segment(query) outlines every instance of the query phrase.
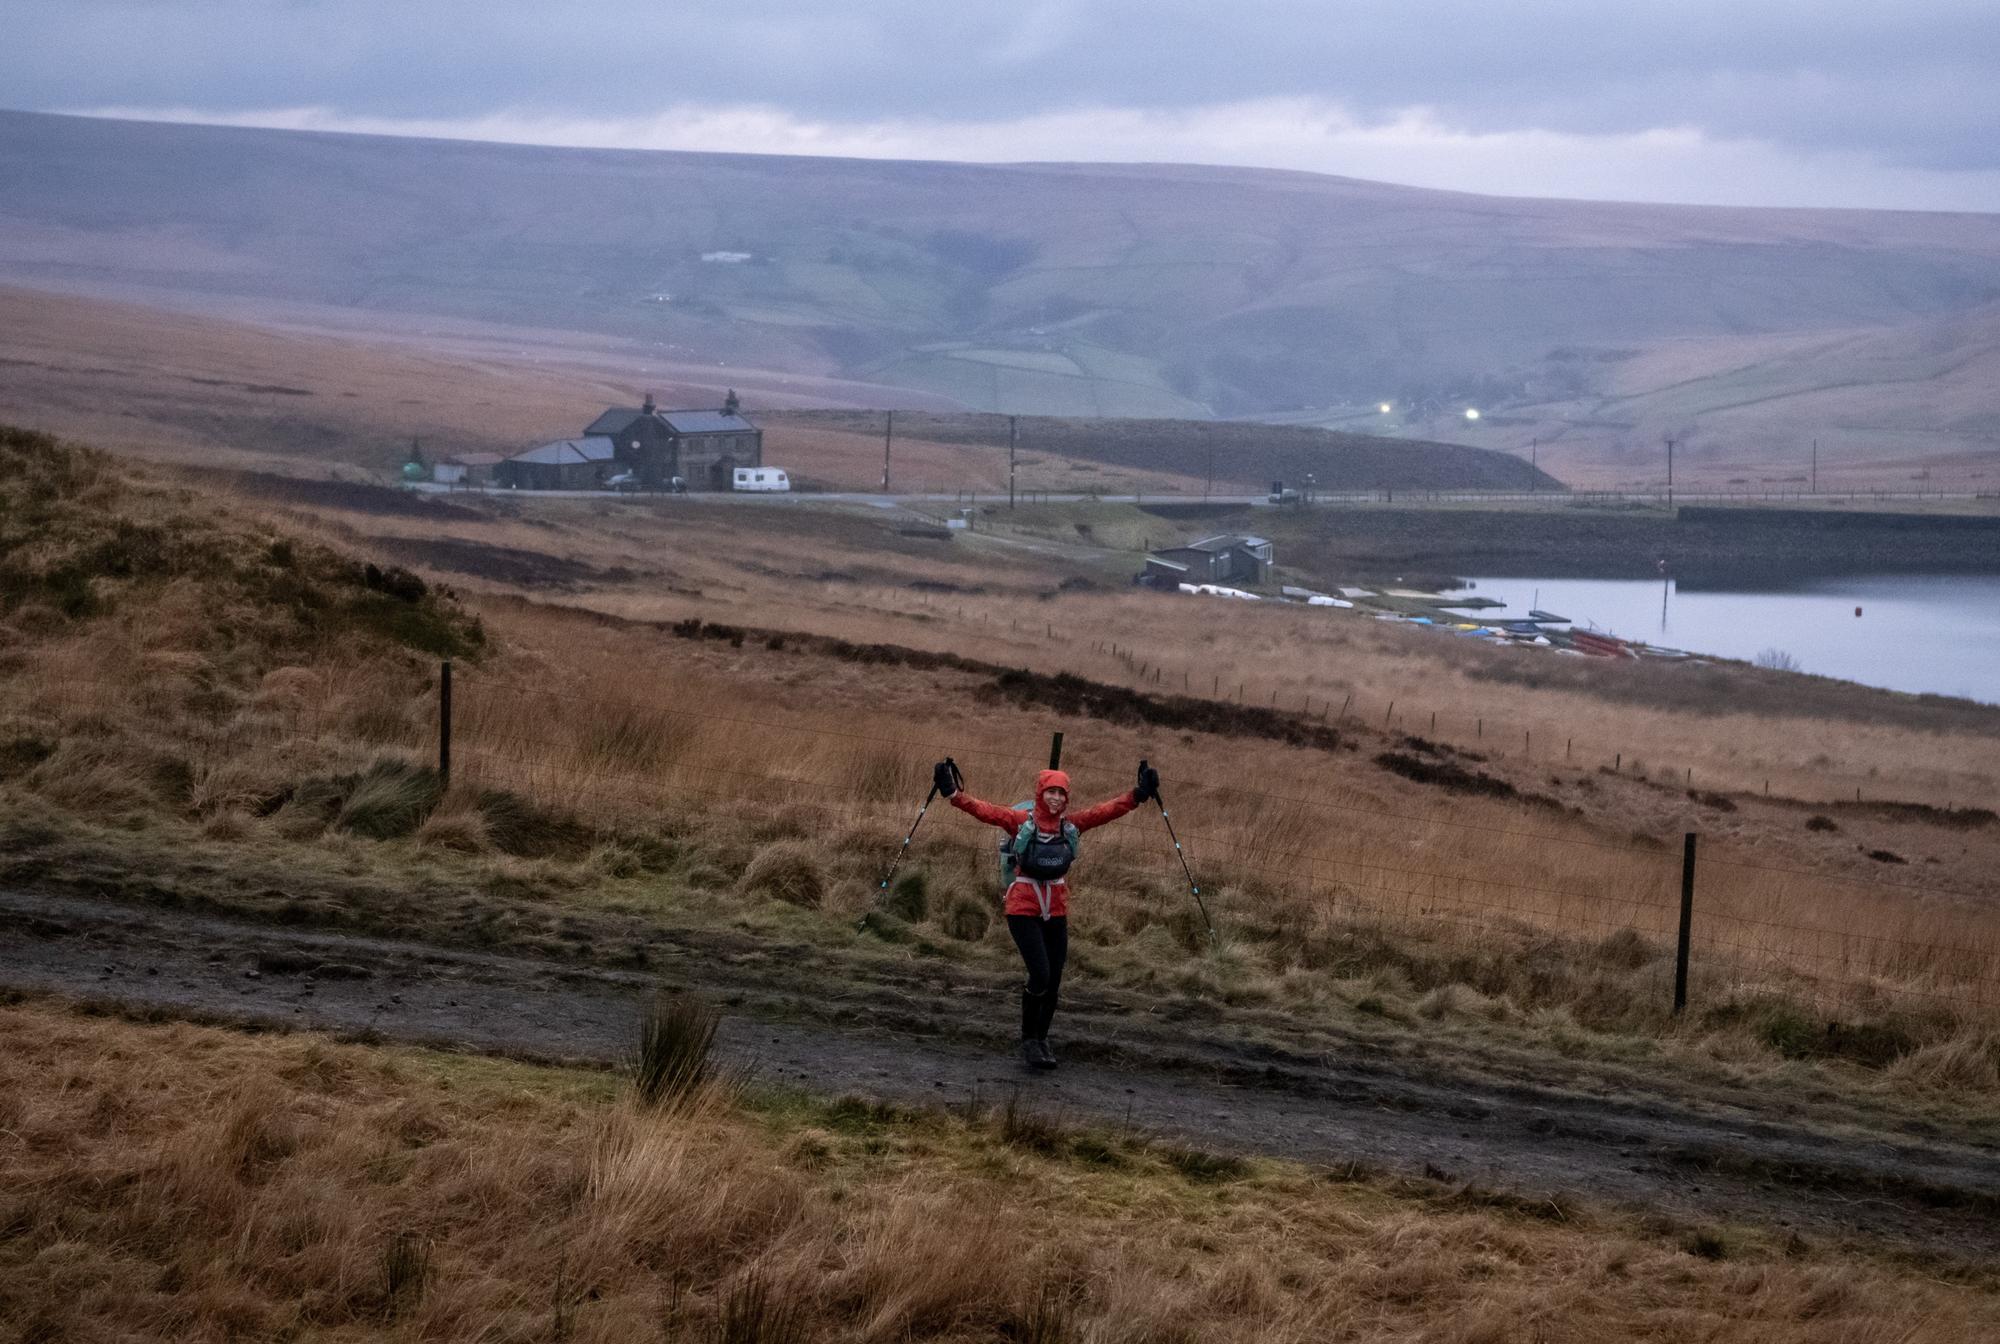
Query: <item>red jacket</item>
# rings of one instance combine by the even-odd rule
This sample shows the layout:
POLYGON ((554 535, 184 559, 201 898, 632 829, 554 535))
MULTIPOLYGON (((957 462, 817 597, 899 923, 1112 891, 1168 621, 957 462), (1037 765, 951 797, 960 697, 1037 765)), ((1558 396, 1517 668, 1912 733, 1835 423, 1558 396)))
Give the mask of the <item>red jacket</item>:
MULTIPOLYGON (((1029 811, 1007 808, 978 799, 961 790, 948 799, 952 806, 1013 836, 1032 816, 1039 831, 1048 836, 1057 833, 1065 819, 1081 833, 1125 816, 1139 805, 1135 790, 1090 807, 1068 812, 1061 818, 1050 816, 1041 808, 1041 796, 1048 787, 1069 788, 1065 772, 1050 770, 1041 772, 1036 782, 1033 806, 1029 811)), ((1004 912, 1008 915, 1038 915, 1045 919, 1066 916, 1068 889, 1066 877, 1042 881, 1018 876, 1005 893, 1004 912)))

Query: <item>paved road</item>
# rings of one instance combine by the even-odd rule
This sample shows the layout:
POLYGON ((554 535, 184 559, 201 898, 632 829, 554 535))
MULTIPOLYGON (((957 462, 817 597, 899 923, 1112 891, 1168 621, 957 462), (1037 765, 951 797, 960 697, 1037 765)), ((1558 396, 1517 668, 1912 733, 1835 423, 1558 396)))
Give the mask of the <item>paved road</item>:
MULTIPOLYGON (((1006 492, 931 492, 927 493, 700 491, 677 494, 665 492, 589 490, 520 490, 494 487, 472 488, 417 481, 403 487, 418 493, 455 496, 488 495, 511 498, 577 498, 664 501, 680 504, 773 504, 852 503, 894 508, 912 504, 962 506, 1006 503, 1006 492)), ((1023 492, 1017 497, 1020 503, 1210 503, 1228 505, 1271 505, 1266 495, 1214 495, 1200 498, 1175 495, 1114 495, 1075 493, 1023 492)))
MULTIPOLYGON (((1905 502, 1969 502, 1991 497, 1973 492, 1826 492, 1817 496, 1732 494, 1725 492, 1677 492, 1669 498, 1652 491, 1557 491, 1535 492, 1379 490, 1375 491, 1316 494, 1313 505, 1468 503, 1535 503, 1559 508, 1579 502, 1691 505, 1729 504, 1814 507, 1905 502)), ((514 498, 581 498, 667 501, 679 504, 767 504, 854 503, 888 508, 912 505, 987 506, 1006 503, 1006 492, 758 492, 702 491, 686 493, 507 489, 495 487, 472 488, 417 481, 403 487, 418 493, 449 495, 490 495, 514 498)), ((1203 504, 1276 507, 1266 493, 1196 495, 1023 492, 1017 498, 1023 503, 1203 504)))

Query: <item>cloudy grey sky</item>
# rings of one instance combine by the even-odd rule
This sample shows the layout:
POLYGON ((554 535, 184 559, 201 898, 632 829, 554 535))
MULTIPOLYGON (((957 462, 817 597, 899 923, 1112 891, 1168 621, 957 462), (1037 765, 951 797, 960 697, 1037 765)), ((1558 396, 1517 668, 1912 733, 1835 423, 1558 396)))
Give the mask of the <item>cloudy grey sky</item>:
POLYGON ((9 0, 8 40, 0 50, 0 106, 252 124, 460 136, 555 144, 999 160, 1170 160, 1288 167, 1475 191, 1626 199, 2000 211, 2000 0, 1633 0, 847 0, 570 0, 9 0))

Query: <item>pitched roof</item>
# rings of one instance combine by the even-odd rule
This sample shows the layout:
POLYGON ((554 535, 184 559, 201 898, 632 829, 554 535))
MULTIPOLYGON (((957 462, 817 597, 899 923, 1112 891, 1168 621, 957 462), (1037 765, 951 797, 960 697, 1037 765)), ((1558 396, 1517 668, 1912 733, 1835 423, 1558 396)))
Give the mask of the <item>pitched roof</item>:
POLYGON ((587 435, 618 435, 623 433, 636 421, 649 415, 665 424, 671 432, 681 434, 736 432, 752 432, 756 427, 741 416, 712 410, 665 410, 649 412, 643 408, 616 407, 605 410, 583 431, 587 435))
POLYGON ((739 415, 726 414, 718 411, 661 411, 656 414, 676 433, 753 432, 755 427, 739 415))
POLYGON ((1228 534, 1209 537, 1189 543, 1186 546, 1172 549, 1194 550, 1212 553, 1220 553, 1243 547, 1267 546, 1271 544, 1268 540, 1260 537, 1228 534))
POLYGON ((471 467, 493 465, 505 460, 504 455, 488 452, 468 452, 449 456, 443 459, 446 464, 471 467))
POLYGON ((572 464, 612 460, 615 456, 615 446, 611 438, 604 436, 590 436, 581 438, 554 441, 516 455, 509 460, 521 463, 555 465, 572 464))
POLYGON ((641 408, 624 408, 614 407, 606 410, 589 425, 584 432, 586 436, 599 435, 615 435, 621 433, 634 421, 647 413, 641 408))

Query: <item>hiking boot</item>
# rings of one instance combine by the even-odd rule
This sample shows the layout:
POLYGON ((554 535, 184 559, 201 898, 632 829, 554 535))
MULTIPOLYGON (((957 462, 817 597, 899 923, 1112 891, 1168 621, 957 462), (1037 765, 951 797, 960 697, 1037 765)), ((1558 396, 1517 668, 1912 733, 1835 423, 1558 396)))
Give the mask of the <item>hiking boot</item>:
POLYGON ((1030 1063, 1032 1067, 1043 1071, 1055 1069, 1058 1065, 1055 1057, 1046 1040, 1035 1039, 1028 1042, 1031 1054, 1030 1063))
POLYGON ((1032 1069, 1038 1069, 1042 1067, 1041 1062, 1040 1042, 1032 1038, 1024 1038, 1021 1042, 1023 1061, 1026 1066, 1032 1069))

